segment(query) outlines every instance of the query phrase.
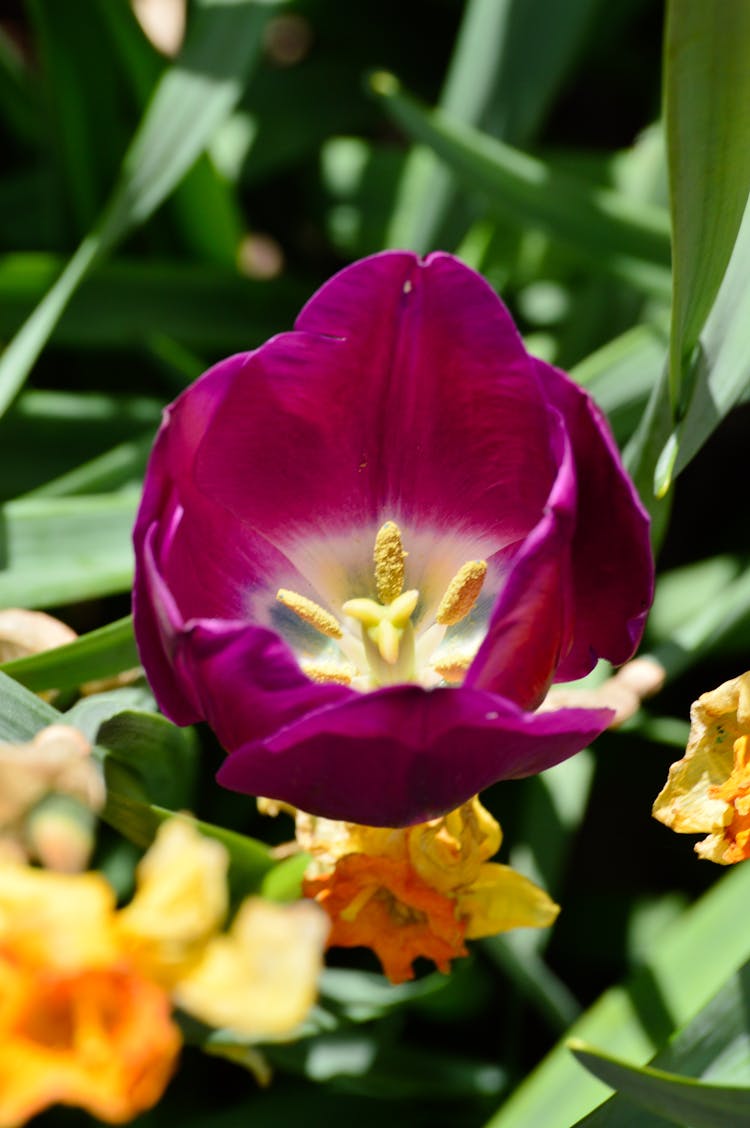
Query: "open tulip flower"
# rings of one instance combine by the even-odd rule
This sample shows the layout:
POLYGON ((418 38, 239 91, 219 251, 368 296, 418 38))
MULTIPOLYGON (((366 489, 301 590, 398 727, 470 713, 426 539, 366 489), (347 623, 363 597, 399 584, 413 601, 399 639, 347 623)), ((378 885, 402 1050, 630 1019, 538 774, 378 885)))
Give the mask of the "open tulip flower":
POLYGON ((385 252, 357 263, 332 278, 301 311, 294 330, 214 366, 168 409, 152 455, 136 527, 135 627, 142 660, 163 712, 180 725, 207 719, 229 754, 217 778, 231 790, 277 798, 322 816, 375 826, 402 826, 430 819, 455 808, 494 781, 537 773, 578 752, 609 723, 611 710, 571 708, 536 712, 551 683, 583 677, 601 656, 619 665, 635 651, 653 591, 647 521, 605 422, 587 394, 556 369, 528 355, 507 311, 483 279, 448 254, 385 252))

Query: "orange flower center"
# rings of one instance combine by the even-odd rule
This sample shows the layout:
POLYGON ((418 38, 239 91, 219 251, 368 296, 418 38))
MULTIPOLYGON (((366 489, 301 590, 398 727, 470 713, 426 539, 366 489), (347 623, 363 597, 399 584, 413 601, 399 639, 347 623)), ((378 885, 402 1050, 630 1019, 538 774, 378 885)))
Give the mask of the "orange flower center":
POLYGON ((370 947, 378 957, 388 978, 395 984, 414 977, 413 961, 419 957, 431 959, 443 973, 449 971, 450 959, 467 954, 464 944, 465 924, 457 919, 455 902, 421 880, 408 861, 362 854, 350 854, 338 860, 331 874, 305 879, 303 889, 305 895, 314 898, 326 910, 333 923, 327 946, 370 947))
POLYGON ((734 743, 734 767, 732 772, 724 783, 709 789, 709 797, 725 801, 731 810, 730 818, 724 828, 724 838, 727 844, 724 856, 726 861, 731 864, 747 859, 750 855, 750 765, 747 760, 750 750, 748 736, 741 736, 734 743))

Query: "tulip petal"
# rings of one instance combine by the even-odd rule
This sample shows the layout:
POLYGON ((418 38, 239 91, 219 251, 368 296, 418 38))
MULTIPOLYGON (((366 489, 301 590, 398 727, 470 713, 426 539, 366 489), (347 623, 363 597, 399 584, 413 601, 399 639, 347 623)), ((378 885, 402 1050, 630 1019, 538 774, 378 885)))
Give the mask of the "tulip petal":
POLYGON ((492 613, 486 636, 464 682, 468 686, 491 691, 514 701, 524 708, 535 709, 545 696, 561 660, 570 648, 574 625, 572 613, 573 593, 570 552, 575 526, 576 482, 570 446, 558 419, 559 472, 542 519, 525 541, 512 563, 492 613))
POLYGON ((194 475, 200 490, 283 549, 307 535, 376 528, 386 518, 470 531, 479 529, 496 550, 526 534, 537 521, 554 475, 548 436, 548 417, 532 365, 508 314, 487 283, 449 256, 438 254, 420 262, 411 254, 393 252, 363 260, 331 279, 301 312, 295 332, 280 335, 251 355, 225 391, 198 452, 194 475))
POLYGON ((649 544, 649 518, 624 467, 607 422, 592 398, 560 371, 537 360, 536 369, 546 395, 563 416, 574 457, 578 489, 576 529, 574 533, 572 579, 575 603, 575 636, 572 651, 562 658, 555 681, 569 681, 585 676, 602 656, 618 666, 630 658, 639 642, 653 595, 653 567, 649 544))
POLYGON ((568 709, 542 714, 528 714, 510 702, 483 691, 463 688, 428 691, 416 686, 401 686, 366 694, 353 694, 348 701, 307 714, 265 738, 240 747, 229 756, 217 775, 218 782, 231 789, 283 800, 326 817, 376 826, 405 826, 444 814, 499 779, 518 778, 544 770, 578 752, 607 726, 613 711, 568 709))

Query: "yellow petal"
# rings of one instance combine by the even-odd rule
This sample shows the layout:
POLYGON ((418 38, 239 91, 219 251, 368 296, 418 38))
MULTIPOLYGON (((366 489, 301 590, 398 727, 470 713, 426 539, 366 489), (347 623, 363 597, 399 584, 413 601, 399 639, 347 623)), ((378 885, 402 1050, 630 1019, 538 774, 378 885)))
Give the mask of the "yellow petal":
POLYGON ((499 825, 476 797, 447 815, 410 828, 407 833, 409 854, 412 865, 422 879, 444 894, 450 894, 475 880, 484 862, 495 854, 500 846, 502 835, 499 825))
POLYGON ((54 873, 19 865, 3 864, 0 868, 0 947, 18 952, 26 962, 68 970, 83 967, 96 967, 111 963, 118 957, 118 947, 114 927, 114 894, 103 877, 95 873, 72 875, 54 873))
POLYGON ((178 983, 172 997, 179 1006, 210 1025, 230 1028, 241 1035, 258 1040, 265 1040, 288 1034, 302 1022, 315 998, 323 951, 329 927, 326 916, 316 905, 306 902, 284 905, 251 898, 243 903, 229 933, 214 939, 208 946, 200 963, 178 983))
POLYGON ((204 947, 220 927, 227 913, 228 901, 226 880, 228 865, 227 851, 219 842, 201 835, 189 820, 177 816, 164 823, 136 871, 137 886, 135 895, 129 905, 118 914, 118 927, 124 948, 141 969, 164 985, 170 985, 202 956, 204 947))
POLYGON ((508 866, 495 863, 486 863, 481 867, 478 877, 469 888, 459 894, 457 900, 459 918, 466 921, 466 938, 474 939, 521 927, 546 927, 553 923, 559 912, 559 908, 545 892, 528 879, 508 866))
POLYGON ((701 696, 691 709, 691 730, 685 757, 671 766, 666 784, 654 803, 653 816, 680 833, 712 832, 732 818, 731 808, 724 800, 710 793, 710 789, 720 787, 731 775, 734 763, 734 741, 750 731, 750 671, 701 696))

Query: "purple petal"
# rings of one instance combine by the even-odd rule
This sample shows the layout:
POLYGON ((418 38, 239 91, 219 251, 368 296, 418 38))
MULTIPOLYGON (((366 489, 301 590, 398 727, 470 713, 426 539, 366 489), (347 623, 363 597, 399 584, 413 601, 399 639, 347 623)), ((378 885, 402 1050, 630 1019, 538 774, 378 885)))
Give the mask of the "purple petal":
POLYGON ((624 468, 606 419, 587 393, 555 368, 537 361, 536 367, 546 395, 562 414, 574 456, 578 492, 576 525, 572 547, 572 579, 574 595, 575 634, 572 651, 562 659, 555 681, 566 681, 585 676, 601 656, 618 666, 631 657, 639 641, 653 596, 653 563, 649 538, 649 519, 624 468))
POLYGON ((606 727, 612 716, 612 711, 571 709, 531 715, 493 694, 464 688, 427 691, 412 685, 356 696, 345 703, 309 714, 263 740, 247 743, 229 756, 217 775, 218 782, 233 790, 280 799, 323 816, 377 826, 405 826, 446 813, 496 780, 522 777, 549 768, 581 750, 606 727))
POLYGON ((199 621, 187 625, 180 644, 180 655, 191 683, 197 687, 203 714, 226 749, 236 748, 250 740, 261 739, 305 715, 358 697, 357 692, 341 685, 315 683, 302 672, 290 650, 275 632, 241 623, 199 621))
POLYGON ((573 628, 570 548, 575 526, 576 481, 571 451, 559 418, 555 444, 559 457, 559 471, 543 517, 512 560, 502 589, 493 609, 486 636, 467 674, 464 685, 498 694, 527 709, 534 709, 543 699, 552 681, 561 658, 570 648, 573 628))
POLYGON ((447 255, 434 255, 422 262, 411 254, 392 252, 359 262, 333 278, 300 313, 296 331, 275 338, 249 357, 227 387, 198 452, 194 474, 199 488, 283 550, 304 536, 374 528, 384 519, 397 518, 413 524, 482 532, 498 549, 528 533, 538 520, 555 473, 549 450, 548 417, 532 364, 504 307, 484 280, 447 255))

